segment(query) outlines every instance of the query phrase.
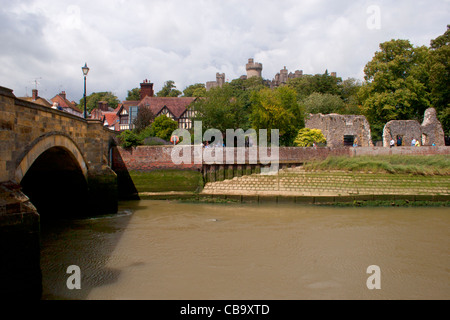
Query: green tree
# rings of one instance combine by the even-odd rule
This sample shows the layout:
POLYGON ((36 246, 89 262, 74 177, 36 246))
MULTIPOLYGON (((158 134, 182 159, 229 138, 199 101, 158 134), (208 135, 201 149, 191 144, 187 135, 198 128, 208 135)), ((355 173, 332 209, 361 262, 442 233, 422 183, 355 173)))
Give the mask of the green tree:
POLYGON ((341 113, 345 106, 344 102, 340 96, 327 93, 323 94, 321 93, 315 92, 308 97, 302 101, 303 107, 304 105, 305 112, 315 114, 320 113, 324 114, 337 113, 341 113))
POLYGON ((128 94, 126 98, 126 101, 136 101, 140 100, 140 88, 134 88, 130 90, 128 90, 128 94))
POLYGON ((358 93, 362 85, 361 81, 354 78, 349 78, 343 81, 339 85, 340 95, 345 105, 343 109, 338 113, 343 114, 362 114, 361 106, 360 108, 361 103, 359 100, 358 93))
POLYGON ((218 87, 212 88, 206 93, 206 97, 198 99, 193 103, 192 107, 196 112, 195 120, 199 120, 202 121, 203 130, 211 129, 213 128, 225 133, 226 129, 236 129, 240 128, 246 131, 249 127, 249 115, 244 105, 243 101, 240 97, 236 97, 236 93, 232 85, 226 84, 225 83, 222 88, 218 87))
POLYGON ((167 141, 170 141, 171 136, 174 130, 178 129, 178 123, 165 115, 161 115, 157 117, 156 117, 154 121, 151 126, 150 132, 151 136, 156 137, 158 137, 167 141))
POLYGON ((121 132, 119 136, 118 136, 121 146, 125 148, 130 148, 138 146, 143 144, 143 141, 140 136, 136 133, 130 130, 126 130, 122 132, 121 132))
POLYGON ((196 83, 196 84, 186 87, 183 91, 184 96, 187 97, 205 97, 206 95, 206 89, 205 84, 201 83, 196 83))
POLYGON ((315 92, 325 94, 340 95, 340 90, 339 85, 343 80, 339 77, 334 77, 329 74, 327 69, 324 74, 308 75, 303 75, 298 78, 290 79, 287 81, 287 85, 296 91, 298 100, 301 101, 303 100, 315 92))
POLYGON ((360 89, 358 95, 362 102, 363 112, 371 125, 372 136, 377 140, 381 139, 383 126, 390 120, 414 120, 422 121, 424 112, 430 105, 428 85, 429 72, 428 65, 429 52, 427 47, 415 47, 407 40, 393 40, 380 44, 380 51, 376 52, 372 60, 366 64, 364 71, 366 83, 360 89))
MULTIPOLYGON (((101 101, 107 101, 109 107, 113 109, 117 108, 117 107, 120 102, 120 101, 113 93, 109 92, 95 92, 90 95, 86 97, 86 109, 90 112, 94 109, 98 107, 98 102, 101 101)), ((84 109, 84 97, 80 100, 79 105, 83 107, 84 109)))
MULTIPOLYGON (((252 107, 251 120, 252 126, 258 133, 260 129, 278 129, 280 137, 280 145, 291 146, 300 128, 304 127, 304 113, 296 99, 296 93, 293 89, 286 86, 273 89, 265 88, 253 93, 252 98, 252 107)), ((271 135, 268 131, 268 137, 271 135)))
POLYGON ((295 145, 301 147, 312 147, 314 143, 319 144, 324 144, 326 143, 326 139, 323 134, 321 130, 319 129, 318 129, 303 128, 299 130, 294 142, 295 145))
POLYGON ((181 95, 183 93, 182 92, 176 89, 175 82, 171 80, 167 80, 169 81, 166 81, 162 89, 158 92, 156 93, 157 97, 177 97, 181 95))
POLYGON ((154 118, 154 115, 150 108, 148 107, 143 106, 138 109, 138 112, 136 117, 133 122, 136 132, 139 133, 144 129, 150 125, 154 118))
POLYGON ((450 25, 447 25, 447 29, 444 34, 431 41, 430 46, 430 77, 431 99, 432 105, 436 110, 438 114, 438 117, 442 124, 446 135, 450 137, 450 25))

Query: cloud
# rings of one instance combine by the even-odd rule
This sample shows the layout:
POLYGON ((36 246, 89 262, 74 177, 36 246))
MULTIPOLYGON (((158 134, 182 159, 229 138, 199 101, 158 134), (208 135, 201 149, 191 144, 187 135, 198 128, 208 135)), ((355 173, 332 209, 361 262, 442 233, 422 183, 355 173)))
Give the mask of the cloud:
POLYGON ((42 78, 38 87, 41 96, 51 98, 63 89, 70 99, 77 101, 83 96, 83 82, 81 68, 86 62, 90 68, 87 83, 87 92, 111 91, 124 100, 128 90, 138 86, 143 79, 151 79, 157 92, 167 80, 173 80, 180 91, 190 84, 215 80, 216 72, 225 73, 227 79, 231 80, 245 74, 245 64, 250 57, 263 64, 263 78, 271 79, 285 66, 291 71, 300 70, 312 74, 335 71, 343 78, 354 77, 362 80, 364 65, 372 58, 380 43, 395 38, 409 39, 414 45, 429 45, 429 41, 445 32, 450 6, 449 1, 395 1, 375 0, 371 1, 261 0, 257 1, 175 0, 130 1, 119 0, 85 1, 70 1, 31 0, 6 2, 0 10, 1 43, 0 62, 3 66, 0 76, 0 85, 12 88, 17 96, 30 95, 34 78, 42 78), (367 25, 369 5, 380 8, 380 29, 370 29, 367 25))

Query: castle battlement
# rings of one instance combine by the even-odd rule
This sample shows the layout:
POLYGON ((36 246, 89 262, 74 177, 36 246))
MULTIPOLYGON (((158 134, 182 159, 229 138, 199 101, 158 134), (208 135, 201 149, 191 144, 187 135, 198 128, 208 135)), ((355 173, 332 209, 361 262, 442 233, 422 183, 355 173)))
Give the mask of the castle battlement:
POLYGON ((262 63, 260 63, 254 62, 254 59, 249 57, 248 62, 246 65, 247 74, 247 78, 253 77, 254 76, 261 77, 262 69, 262 63))

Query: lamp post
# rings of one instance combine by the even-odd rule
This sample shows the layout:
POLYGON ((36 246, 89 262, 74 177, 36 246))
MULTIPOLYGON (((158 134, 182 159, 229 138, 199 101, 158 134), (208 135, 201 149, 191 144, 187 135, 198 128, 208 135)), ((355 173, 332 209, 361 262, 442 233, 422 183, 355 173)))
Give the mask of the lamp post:
POLYGON ((88 69, 87 64, 86 62, 84 67, 82 67, 82 71, 84 76, 84 116, 85 120, 87 118, 86 105, 86 77, 89 71, 89 67, 88 69))

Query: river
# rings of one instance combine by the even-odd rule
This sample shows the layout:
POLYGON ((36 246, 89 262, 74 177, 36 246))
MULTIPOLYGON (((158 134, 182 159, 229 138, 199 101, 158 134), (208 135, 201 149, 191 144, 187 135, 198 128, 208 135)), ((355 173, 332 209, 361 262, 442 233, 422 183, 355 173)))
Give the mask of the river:
POLYGON ((208 300, 213 299, 228 300, 391 299, 450 299, 450 208, 404 208, 400 207, 348 208, 303 205, 263 204, 208 204, 143 200, 121 202, 118 214, 77 220, 58 220, 42 223, 41 256, 44 300, 63 299, 102 300, 124 299, 151 300, 208 300), (66 271, 71 264, 80 267, 81 289, 68 289, 66 283, 71 274, 66 271), (380 289, 368 290, 368 277, 375 277, 380 289), (368 272, 368 266, 379 266, 377 273, 368 272))

